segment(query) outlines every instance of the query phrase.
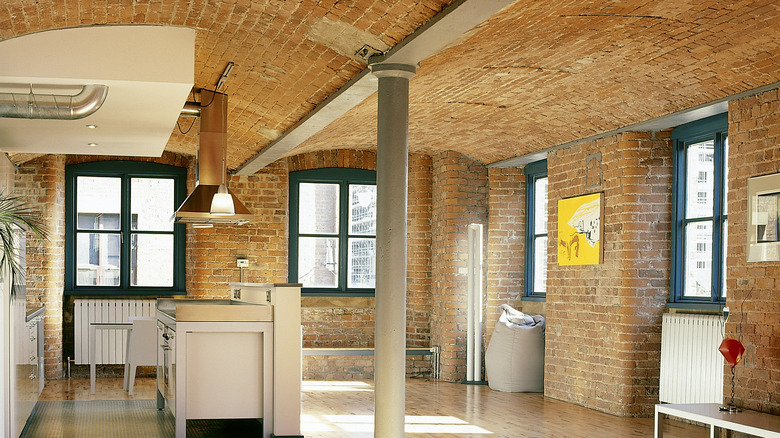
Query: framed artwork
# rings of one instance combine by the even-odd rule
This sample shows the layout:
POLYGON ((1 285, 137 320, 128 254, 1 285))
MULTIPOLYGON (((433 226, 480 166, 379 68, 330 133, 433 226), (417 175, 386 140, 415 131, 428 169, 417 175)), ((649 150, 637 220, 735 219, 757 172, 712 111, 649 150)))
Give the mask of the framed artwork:
POLYGON ((747 238, 747 262, 768 261, 780 261, 780 173, 776 174, 757 177, 748 179, 748 205, 747 238))
POLYGON ((600 264, 603 259, 603 250, 601 241, 603 212, 602 205, 602 193, 598 193, 558 200, 558 265, 585 265, 600 264))

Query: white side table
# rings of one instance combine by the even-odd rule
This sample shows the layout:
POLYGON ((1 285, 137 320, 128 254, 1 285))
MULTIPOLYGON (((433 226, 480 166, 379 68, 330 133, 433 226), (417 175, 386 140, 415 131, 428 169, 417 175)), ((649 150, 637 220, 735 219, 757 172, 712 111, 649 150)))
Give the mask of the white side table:
POLYGON ((128 332, 132 330, 132 323, 128 322, 124 323, 107 323, 91 322, 89 328, 89 349, 90 371, 90 394, 95 394, 96 370, 95 354, 96 346, 96 330, 101 329, 128 330, 128 332))

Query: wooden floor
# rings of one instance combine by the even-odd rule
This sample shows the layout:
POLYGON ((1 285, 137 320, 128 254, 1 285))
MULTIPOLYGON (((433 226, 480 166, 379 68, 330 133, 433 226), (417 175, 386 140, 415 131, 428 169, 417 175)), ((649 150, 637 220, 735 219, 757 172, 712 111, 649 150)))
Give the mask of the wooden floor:
MULTIPOLYGON (((653 433, 653 422, 651 418, 631 418, 617 417, 545 397, 541 394, 505 393, 491 390, 486 386, 463 385, 458 383, 438 382, 422 379, 408 379, 406 390, 406 435, 417 438, 440 437, 504 437, 508 438, 539 437, 651 437, 653 433)), ((304 381, 302 395, 302 433, 308 438, 352 438, 373 437, 373 382, 354 381, 338 382, 304 381)), ((140 378, 136 380, 135 395, 131 398, 122 388, 122 378, 98 378, 95 396, 89 394, 89 380, 82 378, 46 381, 41 400, 109 400, 154 399, 156 394, 155 378, 140 378)), ((708 430, 704 428, 667 419, 665 423, 665 437, 676 438, 708 437, 708 430)))

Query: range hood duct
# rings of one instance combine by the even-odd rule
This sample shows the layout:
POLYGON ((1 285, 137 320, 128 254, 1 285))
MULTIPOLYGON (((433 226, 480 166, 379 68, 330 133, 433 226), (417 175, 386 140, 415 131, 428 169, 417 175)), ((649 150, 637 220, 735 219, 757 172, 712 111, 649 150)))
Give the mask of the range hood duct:
POLYGON ((235 209, 235 214, 225 215, 211 213, 211 206, 212 200, 220 185, 226 181, 226 175, 224 161, 226 156, 227 134, 227 95, 206 90, 201 90, 201 101, 199 109, 189 101, 182 111, 182 115, 195 116, 200 115, 200 137, 197 158, 197 181, 196 186, 175 213, 176 221, 186 223, 195 223, 244 224, 250 221, 253 217, 249 209, 242 204, 235 195, 228 190, 232 198, 235 209))
POLYGON ((106 85, 93 84, 83 86, 81 91, 75 95, 37 94, 32 92, 32 85, 30 93, 12 93, 0 92, 0 117, 5 118, 45 119, 62 120, 75 120, 84 118, 96 112, 102 105, 107 97, 108 89, 106 85))

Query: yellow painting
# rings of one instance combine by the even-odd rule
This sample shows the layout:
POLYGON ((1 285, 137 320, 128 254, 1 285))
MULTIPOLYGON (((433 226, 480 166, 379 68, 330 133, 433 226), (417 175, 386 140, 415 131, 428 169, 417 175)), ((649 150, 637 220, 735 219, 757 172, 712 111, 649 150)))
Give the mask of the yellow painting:
POLYGON ((602 194, 600 193, 558 200, 558 265, 588 265, 601 263, 602 256, 601 235, 601 220, 602 216, 601 201, 602 194))

